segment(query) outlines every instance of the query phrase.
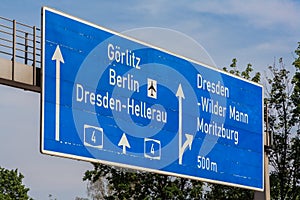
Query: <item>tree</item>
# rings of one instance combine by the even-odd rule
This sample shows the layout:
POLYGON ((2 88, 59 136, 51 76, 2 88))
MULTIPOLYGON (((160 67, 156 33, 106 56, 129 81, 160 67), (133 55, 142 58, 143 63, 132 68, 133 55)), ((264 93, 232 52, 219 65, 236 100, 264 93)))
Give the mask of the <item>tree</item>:
POLYGON ((295 51, 296 55, 298 56, 293 63, 294 66, 296 71, 294 75, 292 80, 292 84, 294 84, 293 94, 291 95, 291 99, 294 105, 293 114, 293 122, 294 124, 297 128, 297 133, 299 136, 300 124, 299 125, 300 117, 300 42, 298 43, 298 47, 295 51))
POLYGON ((294 85, 293 92, 291 96, 291 100, 292 100, 294 106, 293 111, 293 115, 292 124, 293 124, 296 131, 295 130, 296 133, 291 142, 291 150, 292 148, 291 158, 293 161, 293 167, 292 171, 294 178, 292 183, 292 187, 290 196, 294 199, 300 199, 300 42, 298 42, 298 47, 295 51, 297 57, 293 63, 294 66, 296 70, 292 80, 292 84, 294 85))
POLYGON ((223 67, 223 70, 230 73, 248 80, 250 80, 254 82, 258 83, 260 82, 260 78, 261 76, 259 72, 256 72, 254 76, 251 79, 251 72, 253 71, 252 64, 248 63, 244 71, 240 72, 238 69, 237 64, 237 59, 235 58, 232 59, 232 64, 230 64, 230 69, 229 71, 227 67, 223 67))
POLYGON ((293 168, 293 173, 295 177, 293 184, 293 187, 295 191, 295 194, 298 194, 298 199, 300 199, 300 147, 300 43, 299 41, 298 46, 298 47, 295 51, 297 57, 293 63, 295 67, 296 71, 294 76, 292 80, 292 82, 294 85, 294 89, 291 98, 294 105, 293 116, 293 123, 296 129, 296 133, 297 135, 293 138, 292 143, 292 152, 293 152, 291 156, 294 161, 293 165, 294 169, 293 168))
POLYGON ((25 200, 30 199, 27 193, 28 193, 29 189, 25 187, 22 183, 22 179, 25 177, 20 173, 19 173, 17 169, 13 170, 10 170, 0 167, 0 199, 11 200, 19 199, 20 200, 25 200))
MULTIPOLYGON (((270 86, 266 100, 268 108, 268 120, 269 130, 273 136, 274 144, 269 155, 270 164, 272 165, 270 179, 271 189, 271 197, 276 200, 278 199, 282 200, 287 199, 300 199, 299 184, 299 127, 299 113, 296 111, 299 106, 299 95, 297 85, 300 82, 297 79, 297 72, 291 82, 290 73, 286 68, 282 58, 279 58, 278 68, 274 62, 274 65, 269 67, 271 73, 271 77, 267 79, 270 86)), ((296 61, 294 63, 295 66, 296 61)))
POLYGON ((94 170, 88 171, 85 174, 84 179, 89 181, 88 195, 94 199, 159 199, 163 200, 166 199, 200 199, 202 195, 202 182, 175 177, 144 172, 133 170, 124 169, 98 164, 94 164, 94 170), (100 188, 94 188, 95 184, 100 188), (98 181, 102 182, 100 185, 98 181), (106 181, 107 185, 104 184, 106 181))

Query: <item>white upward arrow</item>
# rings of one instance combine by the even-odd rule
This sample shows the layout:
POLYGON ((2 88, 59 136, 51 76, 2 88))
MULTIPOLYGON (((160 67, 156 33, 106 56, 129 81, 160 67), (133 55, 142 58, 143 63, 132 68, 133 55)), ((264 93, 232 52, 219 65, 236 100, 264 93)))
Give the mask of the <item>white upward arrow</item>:
POLYGON ((57 46, 54 53, 52 57, 52 60, 56 60, 56 127, 55 136, 55 140, 59 141, 60 137, 59 132, 59 124, 60 108, 59 110, 60 102, 60 62, 64 63, 64 59, 63 59, 61 51, 59 45, 57 45, 57 46))
POLYGON ((118 144, 118 146, 123 146, 123 154, 126 154, 126 146, 127 148, 131 148, 131 147, 129 143, 125 133, 124 132, 118 144))
POLYGON ((180 150, 181 152, 182 142, 182 99, 186 98, 185 97, 182 89, 182 87, 180 83, 177 91, 176 96, 177 98, 178 96, 179 104, 179 125, 178 129, 179 139, 179 164, 182 164, 182 156, 180 150))
POLYGON ((186 138, 187 138, 184 144, 182 145, 182 110, 182 99, 184 99, 185 98, 181 84, 179 84, 178 89, 176 95, 177 98, 178 96, 179 104, 179 128, 178 126, 179 142, 178 146, 179 148, 179 164, 182 165, 182 159, 184 151, 187 147, 188 145, 191 150, 191 147, 193 139, 193 135, 187 134, 185 134, 186 138))

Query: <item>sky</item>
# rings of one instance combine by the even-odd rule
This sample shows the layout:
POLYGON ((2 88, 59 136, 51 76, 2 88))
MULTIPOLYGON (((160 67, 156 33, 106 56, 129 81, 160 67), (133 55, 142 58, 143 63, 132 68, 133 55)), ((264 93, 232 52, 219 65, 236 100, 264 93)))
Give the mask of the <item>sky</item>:
MULTIPOLYGON (((120 32, 166 49, 219 68, 230 65, 233 58, 237 58, 241 71, 250 62, 256 72, 267 73, 267 67, 271 65, 281 57, 288 69, 292 70, 292 63, 294 59, 294 51, 300 41, 300 2, 291 0, 273 0, 261 1, 257 0, 243 1, 234 0, 220 1, 187 1, 157 0, 151 1, 141 0, 137 1, 129 0, 125 1, 79 0, 63 0, 59 1, 49 0, 1 0, 0 16, 12 19, 33 26, 41 27, 41 6, 47 6, 115 31, 120 32)), ((58 199, 75 199, 75 197, 86 197, 86 182, 81 181, 85 171, 92 169, 92 165, 86 162, 43 155, 39 152, 40 128, 40 94, 0 85, 0 166, 10 169, 18 168, 21 173, 25 176, 24 183, 30 190, 29 195, 35 199, 47 199, 49 194, 58 199)))

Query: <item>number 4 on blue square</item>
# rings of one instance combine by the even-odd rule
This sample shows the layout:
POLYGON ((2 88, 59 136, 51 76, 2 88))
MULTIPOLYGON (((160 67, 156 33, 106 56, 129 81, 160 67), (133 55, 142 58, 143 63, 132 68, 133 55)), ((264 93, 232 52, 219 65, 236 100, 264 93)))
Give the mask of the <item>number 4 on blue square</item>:
POLYGON ((147 158, 160 160, 161 158, 161 142, 158 140, 147 138, 145 138, 144 141, 144 156, 147 158))
POLYGON ((103 130, 102 128, 89 125, 85 124, 84 127, 84 145, 96 148, 103 148, 103 130))

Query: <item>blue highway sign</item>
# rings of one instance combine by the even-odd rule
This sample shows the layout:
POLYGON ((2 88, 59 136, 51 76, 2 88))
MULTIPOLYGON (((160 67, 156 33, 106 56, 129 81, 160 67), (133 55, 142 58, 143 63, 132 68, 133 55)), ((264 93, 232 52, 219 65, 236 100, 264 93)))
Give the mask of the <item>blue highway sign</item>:
POLYGON ((263 88, 259 85, 183 57, 127 37, 115 32, 58 11, 43 7, 43 67, 41 145, 42 153, 142 170, 252 189, 263 190, 263 161, 264 157, 263 142, 263 88))

